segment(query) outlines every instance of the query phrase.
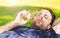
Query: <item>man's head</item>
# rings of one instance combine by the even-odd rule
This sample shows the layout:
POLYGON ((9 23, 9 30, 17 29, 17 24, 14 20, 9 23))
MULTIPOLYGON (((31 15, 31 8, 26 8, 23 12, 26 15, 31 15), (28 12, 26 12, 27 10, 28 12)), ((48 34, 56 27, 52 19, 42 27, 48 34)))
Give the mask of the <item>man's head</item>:
POLYGON ((36 26, 38 28, 45 29, 49 27, 51 24, 52 26, 53 20, 54 22, 55 17, 52 10, 47 8, 44 8, 40 10, 39 13, 35 15, 33 22, 34 26, 36 26))

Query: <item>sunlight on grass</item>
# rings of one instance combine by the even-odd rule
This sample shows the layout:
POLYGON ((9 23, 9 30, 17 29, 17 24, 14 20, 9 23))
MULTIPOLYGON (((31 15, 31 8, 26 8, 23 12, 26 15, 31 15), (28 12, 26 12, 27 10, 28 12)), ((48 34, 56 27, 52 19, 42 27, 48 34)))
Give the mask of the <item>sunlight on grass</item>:
POLYGON ((0 0, 0 6, 6 6, 10 7, 11 6, 31 6, 42 7, 40 6, 44 7, 47 7, 60 9, 60 0, 0 0))
POLYGON ((3 6, 14 6, 19 4, 19 1, 17 0, 2 0, 4 1, 0 1, 1 3, 0 4, 3 6))
POLYGON ((13 19, 13 17, 11 16, 0 16, 0 19, 7 19, 5 20, 9 19, 13 19))
POLYGON ((1 20, 0 23, 2 22, 1 20))
POLYGON ((6 24, 12 20, 13 20, 13 17, 11 16, 0 16, 0 26, 4 25, 5 24, 6 24))

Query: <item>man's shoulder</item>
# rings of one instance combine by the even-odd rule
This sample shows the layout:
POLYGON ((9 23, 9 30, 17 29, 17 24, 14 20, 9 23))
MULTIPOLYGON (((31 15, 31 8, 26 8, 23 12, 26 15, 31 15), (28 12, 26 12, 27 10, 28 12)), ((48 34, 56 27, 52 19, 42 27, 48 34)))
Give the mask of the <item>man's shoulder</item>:
POLYGON ((23 37, 28 37, 32 36, 30 37, 35 37, 35 31, 33 28, 23 26, 19 26, 14 28, 9 31, 5 32, 1 34, 0 33, 0 37, 4 37, 5 38, 6 37, 7 38, 8 35, 9 38, 12 37, 10 38, 14 37, 12 38, 17 37, 19 36, 20 38, 23 37), (34 36, 33 36, 33 35, 34 35, 34 36))
POLYGON ((14 28, 9 31, 32 31, 36 29, 30 27, 24 26, 18 26, 14 28))

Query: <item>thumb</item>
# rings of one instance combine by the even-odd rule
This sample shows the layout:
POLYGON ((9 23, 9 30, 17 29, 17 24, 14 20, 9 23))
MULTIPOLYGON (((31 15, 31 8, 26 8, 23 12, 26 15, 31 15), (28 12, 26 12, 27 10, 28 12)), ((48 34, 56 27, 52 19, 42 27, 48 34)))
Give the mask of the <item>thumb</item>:
POLYGON ((26 20, 22 22, 24 23, 24 24, 28 22, 28 20, 26 20))

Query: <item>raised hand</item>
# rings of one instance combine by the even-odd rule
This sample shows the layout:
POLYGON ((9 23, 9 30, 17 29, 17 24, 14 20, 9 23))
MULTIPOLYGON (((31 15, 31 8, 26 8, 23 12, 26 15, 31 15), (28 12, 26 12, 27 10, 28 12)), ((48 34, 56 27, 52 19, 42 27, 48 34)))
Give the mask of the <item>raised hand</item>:
POLYGON ((30 14, 29 11, 25 10, 21 11, 17 14, 17 15, 14 21, 18 24, 16 25, 22 25, 28 22, 30 18, 30 14), (25 21, 24 19, 25 17, 25 21))

